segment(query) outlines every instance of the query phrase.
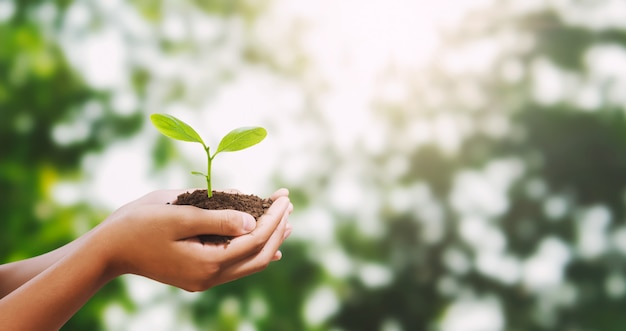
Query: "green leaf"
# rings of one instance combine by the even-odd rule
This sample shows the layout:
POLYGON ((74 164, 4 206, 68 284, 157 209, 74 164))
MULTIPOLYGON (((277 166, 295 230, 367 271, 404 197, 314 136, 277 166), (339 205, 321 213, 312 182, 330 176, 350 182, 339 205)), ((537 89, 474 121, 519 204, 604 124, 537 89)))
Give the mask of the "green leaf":
POLYGON ((230 131, 220 142, 217 151, 214 153, 216 154, 223 151, 225 152, 229 152, 241 150, 252 146, 262 141, 266 136, 267 132, 264 128, 260 127, 243 127, 230 131))
POLYGON ((154 126, 164 135, 170 138, 190 142, 197 142, 205 146, 204 142, 196 131, 189 125, 173 116, 165 114, 152 114, 150 118, 154 126))
POLYGON ((204 174, 204 173, 196 171, 192 171, 191 174, 201 176, 206 177, 208 176, 204 174))

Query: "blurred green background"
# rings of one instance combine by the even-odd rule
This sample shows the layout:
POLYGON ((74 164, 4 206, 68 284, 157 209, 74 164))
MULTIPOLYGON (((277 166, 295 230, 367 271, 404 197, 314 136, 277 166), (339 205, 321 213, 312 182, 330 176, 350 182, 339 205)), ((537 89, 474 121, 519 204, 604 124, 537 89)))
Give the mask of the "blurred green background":
POLYGON ((236 126, 261 125, 269 130, 268 140, 247 151, 223 156, 214 164, 215 186, 266 196, 279 187, 289 187, 296 210, 291 218, 295 231, 283 248, 284 258, 263 272, 201 293, 190 293, 129 275, 107 285, 65 326, 63 330, 419 330, 440 331, 624 330, 626 326, 626 230, 625 221, 626 141, 626 2, 619 0, 559 0, 331 1, 278 0, 244 1, 0 0, 0 262, 4 263, 41 254, 78 237, 124 203, 155 189, 203 186, 189 171, 205 167, 200 147, 166 140, 147 121, 150 112, 174 114, 197 128, 210 144, 236 126))

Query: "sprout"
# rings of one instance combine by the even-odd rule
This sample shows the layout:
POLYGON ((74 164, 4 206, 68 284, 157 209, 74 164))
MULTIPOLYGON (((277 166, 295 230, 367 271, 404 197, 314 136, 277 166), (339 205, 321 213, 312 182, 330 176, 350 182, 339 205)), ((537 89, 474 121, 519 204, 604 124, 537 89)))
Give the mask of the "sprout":
POLYGON ((266 130, 261 127, 243 127, 235 129, 222 138, 216 151, 211 155, 210 146, 207 146, 197 132, 189 125, 171 115, 163 114, 152 114, 150 118, 154 126, 164 135, 170 138, 183 141, 200 143, 203 147, 207 156, 207 170, 206 174, 194 170, 191 174, 200 175, 206 178, 207 185, 208 197, 212 198, 211 171, 212 162, 216 155, 222 152, 229 152, 242 150, 257 144, 263 140, 267 134, 266 130))

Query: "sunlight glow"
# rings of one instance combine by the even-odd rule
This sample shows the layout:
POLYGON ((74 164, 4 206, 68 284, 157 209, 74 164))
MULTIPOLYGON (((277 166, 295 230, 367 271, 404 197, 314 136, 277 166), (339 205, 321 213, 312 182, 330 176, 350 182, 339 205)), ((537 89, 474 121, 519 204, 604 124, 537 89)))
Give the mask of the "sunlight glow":
POLYGON ((445 331, 495 331, 502 330, 505 323, 501 310, 501 304, 495 299, 489 297, 484 299, 462 299, 452 305, 445 314, 440 326, 440 330, 445 331))
POLYGON ((584 211, 580 216, 578 220, 577 243, 578 252, 582 257, 592 259, 601 256, 608 248, 608 229, 612 219, 612 215, 610 210, 604 206, 593 206, 584 211))
POLYGON ((496 160, 489 163, 482 172, 476 171, 461 171, 457 176, 454 189, 451 195, 451 201, 456 210, 462 214, 471 215, 496 216, 505 212, 509 207, 509 202, 506 197, 506 193, 513 182, 523 174, 524 170, 524 165, 520 160, 513 158, 508 159, 496 160))
POLYGON ((333 289, 327 286, 322 286, 314 291, 309 297, 307 302, 305 303, 304 314, 305 319, 312 325, 319 325, 334 314, 339 308, 339 301, 333 289))
MULTIPOLYGON (((378 119, 372 117, 373 101, 400 102, 410 97, 411 92, 407 87, 406 77, 420 77, 430 70, 434 59, 440 55, 442 49, 447 47, 442 39, 442 32, 458 24, 469 11, 488 4, 490 0, 463 1, 459 0, 436 2, 420 0, 377 0, 363 1, 351 0, 338 2, 329 0, 316 1, 291 0, 277 2, 273 11, 263 23, 285 30, 285 21, 273 24, 281 18, 293 23, 286 34, 294 33, 286 38, 295 38, 308 60, 307 65, 310 69, 306 79, 323 87, 324 92, 319 98, 320 102, 319 109, 331 129, 329 133, 342 151, 350 152, 361 141, 371 154, 379 153, 392 142, 387 141, 389 134, 379 130, 378 119), (400 77, 384 78, 392 72, 399 73, 400 77)), ((454 52, 447 58, 460 71, 489 66, 497 51, 495 42, 487 41, 475 48, 467 49, 462 53, 454 52)), ((453 118, 439 117, 434 123, 429 123, 438 143, 448 152, 456 151, 465 128, 453 118)), ((472 99, 483 103, 481 95, 472 99)), ((271 35, 265 30, 260 36, 271 35)), ((414 133, 425 130, 410 130, 414 133)), ((278 38, 274 34, 270 40, 278 38)))
POLYGON ((562 282, 563 278, 564 268, 568 264, 572 257, 569 249, 565 243, 559 239, 552 237, 548 237, 542 240, 535 254, 525 261, 523 268, 522 280, 527 289, 533 291, 540 292, 557 285, 562 282))
MULTIPOLYGON (((163 21, 153 27, 135 18, 136 12, 118 0, 92 8, 78 3, 73 5, 67 18, 66 45, 71 60, 93 87, 112 90, 117 94, 114 103, 117 113, 126 114, 140 106, 144 112, 168 112, 189 120, 210 141, 222 134, 221 129, 251 124, 271 127, 269 142, 239 155, 225 157, 214 168, 224 186, 265 193, 273 172, 280 172, 289 185, 297 186, 324 173, 336 174, 325 189, 327 200, 299 213, 291 239, 310 242, 312 248, 325 247, 327 251, 314 250, 330 277, 340 278, 355 275, 368 287, 387 286, 395 277, 390 270, 378 264, 355 265, 344 252, 333 248, 337 231, 333 212, 342 212, 359 220, 359 231, 368 236, 384 236, 384 227, 378 216, 381 205, 374 181, 364 181, 372 170, 346 166, 356 162, 352 154, 359 145, 369 155, 380 154, 397 141, 389 141, 391 135, 373 114, 373 101, 381 97, 391 103, 410 98, 412 92, 404 78, 386 81, 380 77, 390 71, 421 73, 428 70, 433 59, 444 46, 440 34, 443 29, 455 24, 472 8, 488 4, 491 0, 452 0, 448 1, 404 0, 332 1, 276 0, 268 10, 270 14, 251 33, 262 40, 248 40, 245 24, 240 21, 178 12, 174 7, 165 11, 163 21), (265 45, 280 65, 290 64, 295 53, 285 41, 293 38, 307 58, 303 86, 291 82, 272 71, 246 62, 243 56, 249 43, 265 45), (127 68, 133 65, 150 72, 151 80, 144 103, 120 92, 128 87, 127 68), (156 33, 173 42, 189 40, 198 44, 199 53, 166 54, 153 42, 156 33), (326 161, 315 158, 323 154, 321 139, 328 139, 339 152, 346 152, 345 161, 336 169, 327 169, 326 161), (110 14, 117 8, 122 9, 118 21, 104 19, 103 25, 84 40, 74 33, 87 27, 99 10, 110 14), (301 113, 315 107, 322 123, 304 123, 301 113), (166 94, 178 82, 185 93, 175 103, 166 94), (252 162, 255 172, 245 171, 252 162), (128 44, 126 37, 139 42, 128 44)), ((112 145, 101 155, 86 158, 84 167, 92 178, 96 200, 113 209, 153 189, 186 185, 188 170, 165 168, 172 174, 155 176, 150 173, 150 147, 144 143, 154 141, 151 129, 145 128, 135 139, 112 145)), ((511 162, 457 179, 456 207, 461 211, 477 211, 492 216, 503 212, 508 206, 503 194, 520 170, 511 162)), ((410 126, 396 150, 409 153, 420 143, 436 143, 447 153, 456 152, 470 128, 464 118, 443 113, 410 126)), ((159 301, 161 292, 131 281, 130 296, 146 313, 131 317, 116 308, 109 309, 110 319, 122 317, 131 329, 155 329, 159 320, 164 327, 179 322, 175 317, 175 304, 159 301)), ((423 186, 394 194, 394 208, 414 213, 424 220, 422 236, 426 242, 438 242, 444 234, 445 210, 423 186), (417 200, 401 200, 404 193, 417 200)), ((493 300, 455 304, 446 316, 443 330, 499 330, 503 323, 498 303, 493 300)), ((301 312, 309 325, 320 325, 340 309, 340 299, 331 286, 321 286, 309 294, 301 312)), ((460 71, 488 68, 496 51, 491 40, 447 58, 448 69, 460 71)), ((468 222, 465 227, 470 236, 492 239, 490 249, 500 250, 505 243, 500 233, 468 222)), ((197 156, 198 146, 176 143, 176 147, 191 164, 205 164, 197 156)), ((240 316, 239 302, 229 298, 221 304, 221 314, 240 316)), ((479 107, 486 101, 469 86, 462 92, 466 102, 479 107)), ((491 260, 490 255, 483 259, 484 270, 507 265, 500 255, 491 260)), ((391 173, 403 174, 410 165, 399 159, 387 166, 391 173)), ((451 256, 451 264, 460 272, 470 267, 463 257, 451 256)), ((496 119, 491 127, 495 134, 507 133, 506 126, 496 119)), ((429 95, 439 109, 448 95, 429 95)), ((256 315, 265 316, 267 307, 259 303, 256 315)), ((509 73, 513 80, 519 73, 513 65, 509 73)), ((66 186, 57 189, 66 196, 72 198, 66 186)), ((68 139, 61 127, 57 139, 68 139)), ((393 320, 385 329, 394 330, 393 320)))
POLYGON ((126 48, 121 33, 112 29, 108 29, 100 32, 88 39, 81 41, 81 45, 72 48, 72 52, 68 54, 79 67, 80 65, 85 77, 91 86, 98 88, 110 88, 122 85, 127 76, 123 73, 128 72, 126 48))
POLYGON ((359 267, 359 277, 362 283, 366 286, 370 288, 377 288, 386 286, 392 282, 394 276, 392 272, 389 267, 382 265, 374 263, 366 263, 359 267))
POLYGON ((15 6, 12 1, 4 0, 0 2, 0 22, 4 22, 7 21, 14 15, 15 11, 15 6))
POLYGON ((403 68, 426 65, 435 50, 440 44, 439 36, 442 28, 456 23, 469 9, 478 5, 484 5, 487 1, 443 1, 439 2, 402 0, 376 0, 364 1, 352 0, 339 2, 327 0, 314 2, 300 1, 287 7, 292 14, 299 15, 313 24, 311 34, 304 45, 321 67, 330 70, 327 72, 338 74, 333 69, 341 69, 346 65, 370 77, 388 65, 396 65, 403 68))

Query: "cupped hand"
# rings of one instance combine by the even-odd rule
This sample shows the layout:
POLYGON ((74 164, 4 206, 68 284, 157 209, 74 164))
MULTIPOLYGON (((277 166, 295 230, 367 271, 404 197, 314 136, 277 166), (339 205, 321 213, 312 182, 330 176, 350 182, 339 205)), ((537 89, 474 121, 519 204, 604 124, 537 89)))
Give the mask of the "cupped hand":
POLYGON ((263 216, 256 223, 252 216, 246 213, 232 210, 207 210, 189 206, 168 205, 183 191, 178 190, 156 191, 124 206, 113 213, 93 233, 93 244, 101 246, 110 277, 130 273, 143 276, 190 291, 202 291, 219 284, 234 280, 265 269, 270 262, 281 258, 280 246, 291 232, 291 226, 288 222, 288 217, 294 209, 288 198, 289 192, 285 189, 280 189, 270 196, 274 202, 263 216), (212 234, 235 237, 226 245, 203 244, 197 237, 202 234, 212 234))

